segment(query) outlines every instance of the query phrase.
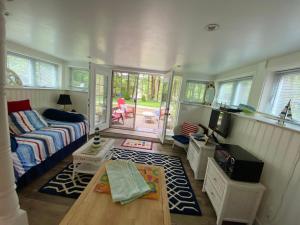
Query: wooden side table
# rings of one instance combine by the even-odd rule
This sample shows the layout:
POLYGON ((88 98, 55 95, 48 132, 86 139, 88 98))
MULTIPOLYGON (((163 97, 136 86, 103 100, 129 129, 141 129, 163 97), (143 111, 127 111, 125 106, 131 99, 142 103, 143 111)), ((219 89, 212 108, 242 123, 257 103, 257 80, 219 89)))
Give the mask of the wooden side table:
POLYGON ((205 142, 196 140, 195 137, 191 136, 188 149, 187 158, 194 173, 194 177, 195 179, 204 180, 206 169, 207 167, 208 157, 212 157, 214 156, 215 148, 216 147, 214 144, 210 144, 210 143, 205 144, 205 142))

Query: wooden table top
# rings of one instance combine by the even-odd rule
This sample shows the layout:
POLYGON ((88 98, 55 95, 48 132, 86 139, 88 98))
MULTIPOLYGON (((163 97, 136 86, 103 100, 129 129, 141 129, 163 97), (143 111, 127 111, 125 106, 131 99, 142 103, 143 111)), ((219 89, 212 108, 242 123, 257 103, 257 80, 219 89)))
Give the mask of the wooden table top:
MULTIPOLYGON (((163 167, 157 167, 160 171, 160 178, 161 192, 159 200, 143 199, 138 199, 126 205, 120 205, 122 204, 112 202, 111 194, 101 193, 94 192, 95 185, 99 182, 100 178, 105 171, 105 165, 102 165, 91 181, 70 209, 61 222, 60 225, 171 225, 170 213, 169 210, 166 186, 165 175, 163 167)), ((136 164, 138 168, 141 165, 136 164)))

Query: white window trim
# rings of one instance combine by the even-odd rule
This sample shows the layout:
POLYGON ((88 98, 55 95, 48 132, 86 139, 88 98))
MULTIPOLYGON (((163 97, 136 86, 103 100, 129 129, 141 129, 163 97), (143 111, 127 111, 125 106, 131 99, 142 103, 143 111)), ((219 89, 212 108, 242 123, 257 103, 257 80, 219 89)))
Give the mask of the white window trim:
MULTIPOLYGON (((287 69, 273 72, 274 79, 272 83, 272 87, 273 87, 270 94, 269 93, 269 98, 270 100, 265 104, 269 104, 268 107, 270 109, 265 112, 262 112, 263 114, 270 115, 270 116, 275 118, 279 118, 279 115, 277 115, 274 113, 273 112, 274 104, 276 103, 277 97, 279 93, 278 91, 280 87, 281 83, 281 78, 284 76, 288 76, 294 73, 299 73, 300 75, 300 68, 295 68, 291 69, 287 69)), ((289 121, 293 124, 300 125, 300 120, 291 119, 293 120, 289 121)))
MULTIPOLYGON (((187 101, 186 98, 187 83, 190 82, 200 83, 203 84, 208 85, 209 83, 209 81, 198 80, 194 79, 187 79, 183 82, 185 82, 185 86, 182 94, 182 99, 181 103, 185 104, 196 105, 203 105, 204 103, 204 101, 202 102, 187 101)), ((207 87, 208 86, 206 86, 204 94, 204 98, 205 98, 207 87)))
MULTIPOLYGON (((245 75, 241 77, 233 76, 229 79, 224 80, 220 80, 216 81, 217 85, 217 91, 215 97, 215 101, 217 104, 221 104, 222 103, 217 101, 217 100, 219 96, 220 92, 220 88, 222 84, 227 83, 233 82, 234 83, 233 92, 234 93, 231 97, 230 102, 232 103, 233 102, 235 97, 236 97, 235 94, 237 88, 237 84, 239 81, 248 80, 252 80, 252 84, 253 86, 254 77, 252 72, 250 76, 250 74, 245 75)), ((247 101, 249 101, 250 95, 251 95, 252 85, 251 87, 248 99, 247 101)), ((233 104, 229 104, 231 105, 233 104)))
MULTIPOLYGON (((69 83, 68 87, 70 91, 86 92, 87 92, 89 91, 89 87, 85 88, 80 88, 78 87, 72 86, 72 69, 78 70, 82 70, 85 71, 90 72, 89 69, 89 68, 82 67, 70 66, 68 67, 69 77, 69 83)), ((89 78, 90 80, 90 77, 89 78)))
MULTIPOLYGON (((6 53, 6 56, 11 55, 18 57, 24 58, 25 59, 29 59, 32 65, 33 85, 31 86, 24 85, 23 88, 34 89, 52 89, 61 90, 61 81, 62 77, 61 72, 62 65, 61 65, 57 63, 53 62, 40 58, 31 56, 17 52, 8 50, 6 53), (55 87, 39 86, 35 84, 37 83, 35 74, 36 70, 35 66, 34 66, 36 62, 41 62, 54 65, 56 68, 57 81, 57 85, 55 87)), ((10 86, 5 87, 8 88, 10 88, 10 86)))

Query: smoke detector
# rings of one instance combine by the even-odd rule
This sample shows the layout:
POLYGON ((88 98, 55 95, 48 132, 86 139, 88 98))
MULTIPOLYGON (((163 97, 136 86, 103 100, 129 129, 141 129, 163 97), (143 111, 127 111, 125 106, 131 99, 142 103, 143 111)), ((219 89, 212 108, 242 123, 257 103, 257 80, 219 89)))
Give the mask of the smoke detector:
POLYGON ((205 30, 209 31, 210 32, 218 30, 220 27, 220 25, 215 23, 211 23, 213 24, 209 24, 205 26, 205 30))

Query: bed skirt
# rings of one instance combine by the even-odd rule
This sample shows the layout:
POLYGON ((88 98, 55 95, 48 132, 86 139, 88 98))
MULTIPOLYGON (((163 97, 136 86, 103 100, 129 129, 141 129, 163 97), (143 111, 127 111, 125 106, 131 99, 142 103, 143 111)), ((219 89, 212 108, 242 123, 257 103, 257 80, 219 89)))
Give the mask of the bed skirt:
POLYGON ((48 171, 65 158, 84 144, 87 140, 87 136, 85 135, 70 144, 57 152, 47 159, 39 164, 33 167, 29 170, 22 176, 20 177, 16 183, 17 187, 17 191, 21 190, 22 188, 28 184, 48 171))

